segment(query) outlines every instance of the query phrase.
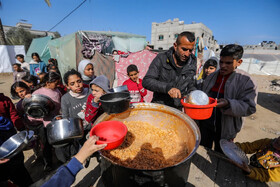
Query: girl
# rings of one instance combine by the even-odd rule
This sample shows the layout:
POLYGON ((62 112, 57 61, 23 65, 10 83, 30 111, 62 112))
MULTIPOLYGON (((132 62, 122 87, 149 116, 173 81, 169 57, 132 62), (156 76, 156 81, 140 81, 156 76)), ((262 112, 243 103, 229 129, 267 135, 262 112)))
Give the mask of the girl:
POLYGON ((47 68, 45 63, 41 60, 38 54, 39 53, 32 53, 31 56, 33 60, 31 60, 30 65, 30 74, 36 76, 37 76, 41 73, 43 72, 47 72, 47 68))
POLYGON ((10 91, 13 98, 20 98, 20 101, 16 104, 16 108, 19 114, 23 119, 24 117, 24 111, 22 106, 22 102, 25 97, 30 94, 31 94, 31 91, 29 87, 23 82, 19 81, 20 82, 15 82, 11 87, 11 91, 10 91))
POLYGON ((107 77, 103 75, 97 77, 90 83, 90 87, 92 91, 92 94, 90 94, 87 100, 87 103, 85 113, 85 120, 89 123, 91 123, 96 120, 95 119, 103 113, 103 110, 100 109, 100 105, 99 100, 101 96, 107 93, 109 93, 110 83, 107 77))
POLYGON ((94 66, 92 62, 90 60, 86 59, 84 60, 83 60, 79 63, 78 70, 82 77, 83 81, 84 84, 88 85, 96 76, 94 74, 94 66))
POLYGON ((14 82, 20 81, 22 78, 23 77, 28 73, 21 68, 21 64, 15 63, 14 65, 13 63, 13 67, 14 73, 13 71, 14 82))
POLYGON ((35 91, 34 91, 32 95, 34 95, 38 94, 47 96, 52 99, 55 105, 55 108, 51 111, 49 115, 45 117, 40 119, 36 119, 29 117, 28 118, 31 122, 30 126, 28 127, 32 130, 36 130, 38 133, 40 137, 41 142, 43 145, 43 156, 45 164, 43 169, 47 171, 52 170, 52 148, 50 144, 48 143, 47 138, 47 132, 46 127, 51 121, 55 116, 59 115, 60 107, 61 94, 57 88, 57 84, 58 84, 61 78, 57 73, 53 72, 50 73, 47 73, 44 77, 41 84, 42 86, 41 88, 35 91), (39 125, 42 124, 43 122, 43 125, 39 125), (40 124, 37 123, 39 122, 40 124))
MULTIPOLYGON (((88 88, 84 88, 83 85, 82 77, 80 73, 73 69, 64 74, 64 78, 63 79, 69 91, 64 95, 63 96, 61 100, 61 105, 62 117, 65 118, 79 118, 83 120, 85 115, 84 112, 85 107, 86 109, 86 103, 87 99, 90 94, 89 90, 88 88)), ((80 144, 84 143, 82 142, 78 142, 80 141, 76 140, 74 142, 63 147, 57 148, 55 150, 58 159, 64 163, 77 153, 80 147, 80 144)))
POLYGON ((23 82, 30 88, 31 92, 31 93, 37 89, 40 88, 40 85, 38 85, 39 80, 38 77, 31 75, 27 75, 23 77, 21 81, 23 82))

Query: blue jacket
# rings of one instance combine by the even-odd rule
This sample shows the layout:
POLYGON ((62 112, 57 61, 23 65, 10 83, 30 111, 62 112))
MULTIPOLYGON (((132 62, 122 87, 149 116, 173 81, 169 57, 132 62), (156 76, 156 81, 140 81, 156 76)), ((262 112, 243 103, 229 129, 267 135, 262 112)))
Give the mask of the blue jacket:
POLYGON ((41 187, 53 187, 57 186, 62 187, 70 187, 74 182, 77 174, 83 167, 83 166, 74 156, 66 166, 61 166, 57 171, 50 179, 50 180, 43 184, 41 187))
POLYGON ((35 69, 39 67, 40 71, 40 73, 43 72, 47 73, 47 68, 46 64, 42 61, 41 62, 34 64, 36 63, 30 63, 30 74, 36 76, 38 76, 35 71, 35 69))

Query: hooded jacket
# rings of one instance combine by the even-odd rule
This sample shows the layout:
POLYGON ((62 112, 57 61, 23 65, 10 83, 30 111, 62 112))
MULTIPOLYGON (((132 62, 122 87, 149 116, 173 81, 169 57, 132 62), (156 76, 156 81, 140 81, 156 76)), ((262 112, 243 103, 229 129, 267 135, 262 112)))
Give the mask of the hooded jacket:
POLYGON ((152 62, 144 78, 142 83, 143 87, 149 90, 154 92, 152 102, 157 103, 163 104, 179 109, 183 108, 180 102, 180 98, 171 98, 167 92, 172 88, 176 88, 180 90, 182 96, 187 95, 191 90, 196 90, 195 85, 195 78, 197 62, 196 63, 196 58, 192 53, 190 56, 186 64, 182 68, 180 74, 177 70, 173 57, 174 52, 174 48, 172 46, 168 51, 158 54, 152 62))
MULTIPOLYGON (((224 99, 227 99, 229 103, 229 106, 224 108, 220 108, 222 113, 221 120, 221 139, 231 139, 235 138, 237 134, 241 129, 244 120, 242 117, 248 116, 256 112, 257 88, 256 84, 254 83, 249 74, 242 70, 236 69, 229 77, 225 83, 224 94, 224 99)), ((220 71, 216 71, 208 76, 205 80, 203 84, 203 91, 208 95, 216 81, 220 71)))

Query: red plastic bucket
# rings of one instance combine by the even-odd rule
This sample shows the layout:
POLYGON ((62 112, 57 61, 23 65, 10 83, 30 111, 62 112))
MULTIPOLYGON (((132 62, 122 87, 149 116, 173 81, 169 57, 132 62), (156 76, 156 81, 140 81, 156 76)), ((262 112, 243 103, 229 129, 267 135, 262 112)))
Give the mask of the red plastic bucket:
POLYGON ((92 128, 90 132, 90 136, 91 136, 95 135, 99 137, 99 140, 95 143, 98 144, 105 144, 106 142, 107 146, 103 149, 105 150, 108 150, 113 149, 121 145, 123 142, 126 136, 128 130, 126 126, 126 125, 119 121, 105 121, 96 125, 92 128))
POLYGON ((184 112, 191 118, 197 120, 202 120, 207 119, 211 117, 213 110, 213 106, 214 108, 217 104, 217 100, 213 98, 209 97, 209 104, 207 105, 195 105, 187 103, 184 102, 184 98, 182 99, 181 100, 181 104, 182 104, 184 108, 184 112))

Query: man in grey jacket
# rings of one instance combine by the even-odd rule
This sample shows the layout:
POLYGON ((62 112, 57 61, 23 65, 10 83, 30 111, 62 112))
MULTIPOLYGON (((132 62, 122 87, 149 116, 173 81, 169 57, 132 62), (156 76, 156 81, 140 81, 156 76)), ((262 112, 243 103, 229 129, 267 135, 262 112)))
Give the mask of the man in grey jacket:
POLYGON ((207 77, 203 84, 203 91, 208 94, 208 97, 217 98, 217 107, 213 111, 211 118, 199 122, 199 125, 201 133, 201 145, 211 148, 214 142, 216 151, 222 152, 218 141, 221 139, 233 140, 241 129, 243 122, 243 117, 248 116, 256 112, 256 107, 257 89, 256 85, 251 78, 250 75, 242 70, 236 68, 241 65, 242 61, 243 50, 242 46, 231 44, 223 48, 220 55, 220 70, 213 73, 207 77))
POLYGON ((190 32, 182 32, 178 37, 173 47, 171 47, 168 51, 163 53, 159 53, 152 62, 144 78, 142 83, 143 87, 149 90, 154 92, 152 102, 157 103, 163 104, 179 109, 183 108, 180 102, 181 97, 182 97, 191 91, 196 89, 195 84, 194 78, 196 73, 196 57, 192 53, 194 48, 195 40, 194 34, 190 32))

